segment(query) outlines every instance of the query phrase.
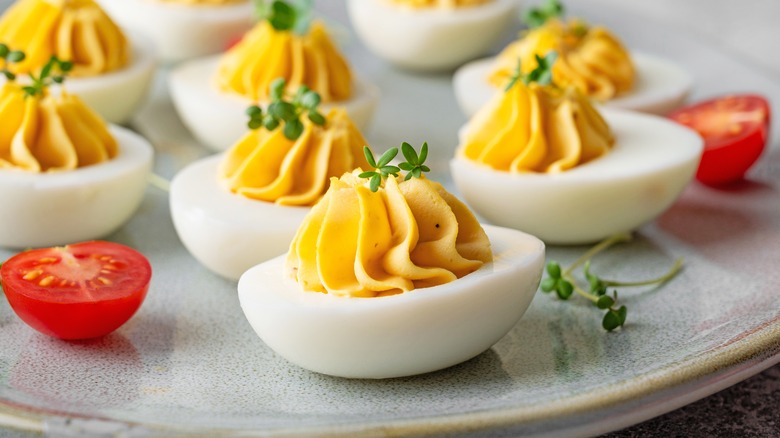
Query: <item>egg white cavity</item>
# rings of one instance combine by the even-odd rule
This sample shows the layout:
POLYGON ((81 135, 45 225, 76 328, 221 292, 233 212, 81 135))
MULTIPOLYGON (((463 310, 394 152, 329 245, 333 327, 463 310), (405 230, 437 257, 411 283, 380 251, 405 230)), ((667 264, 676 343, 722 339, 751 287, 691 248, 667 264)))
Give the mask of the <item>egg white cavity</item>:
MULTIPOLYGON (((190 61, 175 68, 169 75, 169 88, 174 105, 183 122, 200 143, 215 151, 222 151, 228 149, 247 132, 246 108, 256 103, 251 100, 233 93, 226 93, 219 90, 214 81, 220 58, 215 56, 207 58, 190 61)), ((354 73, 353 78, 353 97, 343 102, 324 103, 319 107, 324 114, 333 106, 343 106, 359 130, 364 129, 370 121, 379 99, 379 89, 354 73)))
POLYGON ((465 361, 487 350, 511 330, 527 309, 538 287, 544 263, 544 244, 534 237, 514 230, 490 226, 484 226, 492 245, 494 260, 473 273, 444 285, 414 290, 400 295, 372 298, 353 298, 303 291, 293 278, 285 273, 285 256, 279 257, 252 268, 243 275, 238 284, 240 304, 250 324, 265 344, 294 364, 315 372, 342 377, 375 379, 408 376, 442 369, 465 361))
POLYGON ((143 198, 152 163, 153 149, 147 141, 131 131, 111 125, 110 130, 119 143, 119 154, 114 158, 105 162, 69 171, 50 173, 30 173, 18 170, 0 170, 0 197, 3 201, 3 208, 0 212, 0 246, 15 248, 39 247, 61 245, 104 237, 122 226, 135 212, 143 198))
POLYGON ((234 4, 220 6, 171 4, 153 0, 97 0, 114 20, 122 26, 145 35, 153 41, 161 59, 168 64, 221 52, 233 41, 241 37, 252 25, 253 9, 250 1, 234 4))
MULTIPOLYGON (((90 77, 68 77, 63 85, 52 85, 51 90, 57 94, 62 87, 71 94, 78 95, 86 105, 110 123, 121 124, 129 121, 144 102, 149 92, 152 80, 155 74, 156 60, 155 50, 150 40, 138 34, 128 34, 128 39, 131 43, 132 52, 129 64, 122 69, 90 77)), ((18 80, 22 83, 30 83, 29 77, 19 75, 18 80)), ((0 84, 6 81, 4 76, 0 76, 0 84)))
POLYGON ((360 38, 373 53, 398 66, 414 70, 429 71, 451 69, 486 52, 499 41, 504 31, 517 20, 519 0, 494 0, 479 6, 449 9, 430 8, 426 9, 412 9, 391 4, 384 0, 348 0, 347 5, 349 16, 353 27, 360 38))
POLYGON ((77 95, 92 109, 109 122, 119 124, 128 122, 145 101, 150 89, 156 66, 156 52, 151 40, 139 34, 129 33, 127 38, 131 41, 132 53, 129 65, 119 70, 92 77, 84 77, 68 78, 65 84, 65 90, 77 95))
POLYGON ((598 159, 559 174, 513 174, 497 171, 458 156, 451 161, 451 174, 458 190, 474 211, 494 224, 518 229, 537 236, 549 244, 577 244, 592 243, 615 233, 633 230, 653 219, 669 207, 691 180, 698 165, 703 148, 702 138, 692 130, 660 117, 606 108, 602 113, 617 139, 614 149, 598 159))
POLYGON ((217 171, 224 154, 218 154, 192 163, 177 174, 171 183, 170 194, 170 207, 174 226, 183 244, 198 261, 212 271, 228 279, 236 280, 250 267, 286 252, 299 226, 310 209, 309 207, 283 206, 268 202, 250 199, 233 193, 221 186, 217 179, 217 171))
MULTIPOLYGON (((656 56, 638 52, 631 52, 631 56, 635 64, 637 77, 634 89, 625 94, 604 102, 604 106, 662 115, 681 105, 687 97, 693 82, 692 76, 673 62, 656 56)), ((464 114, 471 116, 487 103, 493 95, 504 91, 491 85, 487 80, 493 69, 496 61, 495 56, 470 62, 457 70, 452 78, 457 101, 464 114)))

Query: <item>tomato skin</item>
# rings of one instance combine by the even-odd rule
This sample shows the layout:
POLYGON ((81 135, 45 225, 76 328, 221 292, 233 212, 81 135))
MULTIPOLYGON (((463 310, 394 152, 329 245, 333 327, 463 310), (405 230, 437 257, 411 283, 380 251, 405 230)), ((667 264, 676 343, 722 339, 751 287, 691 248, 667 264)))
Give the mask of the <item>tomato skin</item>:
POLYGON ((0 269, 3 290, 14 312, 27 324, 43 334, 66 340, 87 339, 103 336, 117 329, 133 316, 142 303, 147 293, 151 276, 151 267, 147 259, 140 253, 126 246, 109 242, 94 241, 71 245, 61 248, 48 248, 22 252, 6 261, 0 269), (106 264, 110 262, 96 259, 97 255, 105 257, 112 262, 111 270, 86 270, 81 268, 85 266, 101 268, 101 263, 106 264), (43 273, 31 279, 24 279, 25 273, 41 268, 43 273), (84 284, 62 286, 65 277, 84 284), (57 279, 43 286, 39 284, 49 275, 57 279), (68 261, 74 259, 84 263, 74 268, 68 261), (48 261, 60 257, 59 261, 44 263, 40 260, 48 261), (107 284, 96 281, 98 277, 105 280, 107 284))
POLYGON ((771 113, 768 101, 760 95, 742 94, 718 97, 676 110, 668 115, 671 119, 694 129, 704 138, 705 146, 701 161, 696 174, 696 179, 707 185, 715 186, 727 184, 743 179, 745 174, 761 155, 768 141, 771 113))

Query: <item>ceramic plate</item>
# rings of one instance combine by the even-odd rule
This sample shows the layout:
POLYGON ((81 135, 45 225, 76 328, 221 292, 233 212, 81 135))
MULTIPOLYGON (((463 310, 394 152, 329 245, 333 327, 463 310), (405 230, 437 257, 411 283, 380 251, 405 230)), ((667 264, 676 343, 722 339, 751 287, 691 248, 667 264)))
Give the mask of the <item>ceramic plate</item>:
MULTIPOLYGON (((632 243, 620 245, 595 260, 593 270, 619 278, 653 277, 668 268, 676 257, 685 257, 685 271, 661 289, 620 290, 621 300, 630 308, 625 330, 606 334, 600 327, 600 312, 580 299, 564 303, 540 292, 519 324, 487 353, 449 369, 415 377, 376 381, 339 379, 312 373, 291 365, 261 343, 240 311, 235 284, 206 271, 182 247, 171 224, 166 193, 152 186, 134 219, 109 239, 134 246, 149 257, 155 271, 147 300, 137 315, 116 333, 92 342, 64 343, 39 335, 20 322, 3 299, 0 303, 0 424, 62 436, 106 433, 124 436, 178 434, 368 436, 412 434, 463 434, 575 436, 597 434, 633 424, 713 393, 780 361, 780 302, 777 297, 780 238, 780 158, 776 148, 765 155, 747 183, 722 191, 693 184, 667 213, 641 229, 632 243)), ((465 122, 456 105, 449 76, 412 76, 389 68, 354 43, 346 51, 361 72, 378 84, 385 94, 368 138, 380 150, 406 140, 418 145, 425 139, 432 145, 432 162, 446 181, 446 163, 455 147, 457 128, 465 122)), ((592 8, 588 16, 612 26, 635 47, 665 54, 689 69, 697 79, 696 97, 753 87, 780 103, 780 88, 748 68, 700 42, 618 11, 592 8), (731 75, 707 75, 711 70, 728 70, 731 75)), ((135 125, 157 146, 156 172, 168 178, 187 163, 208 153, 195 145, 178 120, 163 89, 158 87, 155 97, 135 125)), ((584 248, 549 247, 548 256, 565 263, 574 259, 584 248)))

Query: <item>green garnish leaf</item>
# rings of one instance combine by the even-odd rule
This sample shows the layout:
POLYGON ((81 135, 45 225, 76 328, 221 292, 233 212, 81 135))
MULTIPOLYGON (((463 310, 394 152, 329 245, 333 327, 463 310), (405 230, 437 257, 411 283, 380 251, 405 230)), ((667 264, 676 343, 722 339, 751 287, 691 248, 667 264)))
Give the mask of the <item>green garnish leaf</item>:
POLYGON ((547 277, 542 280, 540 286, 541 291, 545 293, 555 292, 560 299, 566 300, 575 293, 591 301, 595 307, 606 311, 602 320, 602 327, 609 332, 624 326, 627 315, 627 309, 625 305, 617 307, 618 295, 614 289, 611 296, 607 294, 607 288, 619 286, 624 287, 660 285, 670 280, 682 269, 682 259, 678 259, 666 274, 653 279, 629 282, 622 281, 606 280, 595 274, 591 270, 590 264, 592 257, 617 243, 628 241, 632 236, 628 233, 619 233, 608 238, 596 245, 565 269, 562 269, 559 263, 553 260, 546 264, 547 277), (583 270, 584 276, 590 287, 587 291, 580 286, 572 274, 573 269, 583 264, 583 270))
POLYGON ((284 136, 290 140, 296 140, 300 136, 304 129, 303 123, 297 118, 292 120, 286 121, 283 131, 284 136))
POLYGON ((430 168, 422 163, 427 158, 428 148, 427 142, 423 143, 419 155, 410 144, 403 142, 401 149, 402 153, 407 161, 398 164, 398 166, 388 165, 397 155, 400 149, 396 148, 389 149, 376 161, 370 149, 365 145, 363 150, 366 160, 370 166, 378 171, 370 171, 362 172, 358 177, 370 179, 370 187, 373 192, 377 191, 383 178, 387 178, 390 175, 397 177, 401 170, 408 171, 404 180, 408 180, 413 177, 418 178, 422 177, 423 172, 429 172, 430 168))
POLYGON ((562 16, 564 12, 564 6, 557 0, 546 0, 542 6, 529 9, 524 15, 523 20, 529 28, 536 28, 542 26, 550 19, 562 16))
POLYGON ((321 99, 318 93, 311 91, 306 91, 303 95, 301 99, 301 104, 304 108, 309 109, 313 109, 317 107, 320 103, 321 99))
POLYGON ((388 164, 398 153, 398 148, 391 148, 384 153, 379 159, 376 167, 380 169, 388 164))
POLYGON ((63 61, 52 55, 37 77, 30 72, 31 85, 22 87, 26 97, 39 96, 43 96, 46 89, 54 83, 59 84, 63 83, 67 75, 72 69, 74 64, 69 61, 63 61))
POLYGON ((292 31, 298 34, 305 34, 308 30, 310 26, 313 14, 313 0, 254 0, 255 4, 255 14, 259 19, 268 21, 275 30, 280 31, 292 31))
POLYGON ((522 73, 521 62, 520 58, 513 74, 510 79, 505 88, 505 92, 510 90, 518 81, 522 81, 526 85, 535 82, 541 85, 548 85, 553 83, 552 68, 554 63, 557 59, 558 55, 556 51, 549 51, 543 58, 536 54, 535 58, 537 65, 532 71, 527 74, 522 73))
MULTIPOLYGON (((368 163, 372 168, 376 168, 378 167, 375 160, 372 151, 367 147, 369 146, 364 146, 364 155, 368 163)), ((368 176, 359 176, 362 178, 366 178, 368 176)))
POLYGON ((313 110, 308 113, 308 117, 314 124, 322 126, 326 123, 326 118, 320 113, 316 111, 313 110))
POLYGON ((2 66, 4 67, 0 70, 0 74, 3 74, 8 81, 14 81, 17 76, 7 68, 9 63, 17 63, 23 61, 26 57, 25 53, 19 50, 12 50, 5 44, 0 43, 0 57, 3 61, 2 66))
POLYGON ((249 118, 247 125, 250 129, 258 129, 263 127, 269 131, 273 131, 283 123, 284 124, 283 133, 288 140, 295 140, 302 134, 304 127, 301 116, 306 114, 311 122, 319 126, 324 126, 328 120, 317 109, 321 100, 319 94, 302 85, 296 93, 292 101, 285 100, 286 82, 284 78, 277 78, 269 85, 269 94, 271 101, 265 113, 260 106, 254 105, 247 108, 245 112, 249 118))

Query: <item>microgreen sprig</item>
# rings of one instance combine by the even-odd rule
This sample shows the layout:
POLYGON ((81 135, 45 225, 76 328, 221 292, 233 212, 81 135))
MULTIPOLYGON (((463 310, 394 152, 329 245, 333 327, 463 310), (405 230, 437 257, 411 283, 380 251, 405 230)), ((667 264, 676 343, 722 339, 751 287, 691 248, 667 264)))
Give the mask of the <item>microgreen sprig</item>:
POLYGON ((327 119, 317 110, 321 100, 320 95, 302 84, 290 101, 286 100, 285 92, 286 82, 284 78, 277 78, 270 84, 270 96, 271 102, 265 112, 260 106, 254 105, 247 108, 246 113, 250 119, 246 125, 252 130, 263 127, 269 131, 273 131, 283 123, 283 133, 289 140, 296 140, 304 130, 304 126, 300 119, 301 115, 306 115, 312 123, 321 126, 325 125, 327 119))
POLYGON ((629 241, 632 237, 630 233, 619 233, 604 240, 589 250, 564 270, 557 261, 549 261, 546 266, 548 276, 541 282, 541 290, 546 293, 554 292, 562 300, 567 300, 575 293, 587 299, 600 309, 606 311, 602 320, 602 327, 609 332, 625 325, 627 315, 627 307, 623 305, 618 306, 618 296, 617 291, 613 290, 611 296, 608 292, 608 288, 659 285, 671 280, 682 269, 682 259, 677 259, 668 272, 658 278, 639 281, 628 282, 605 279, 591 272, 590 267, 590 261, 597 254, 618 243, 629 241), (583 289, 578 283, 572 274, 573 270, 583 264, 583 273, 588 283, 588 290, 583 289))
POLYGON ((0 74, 3 74, 7 80, 12 81, 16 79, 16 75, 8 69, 8 63, 17 63, 23 61, 26 57, 25 52, 18 50, 12 50, 5 44, 0 43, 0 57, 3 61, 3 67, 0 71, 0 74))
POLYGON ((308 31, 312 18, 313 0, 292 0, 288 1, 278 0, 254 0, 255 6, 255 14, 259 20, 266 20, 278 31, 293 31, 298 34, 304 34, 308 31))
POLYGON ((428 154, 428 145, 425 141, 421 147, 419 155, 409 143, 403 141, 401 148, 402 153, 407 161, 399 164, 400 169, 408 172, 404 180, 408 180, 414 177, 419 179, 424 172, 430 172, 430 168, 424 164, 428 154))
POLYGON ((369 186, 372 192, 376 192, 381 184, 382 180, 391 175, 398 177, 399 172, 403 170, 407 172, 404 180, 408 180, 413 177, 420 178, 424 172, 429 172, 430 168, 424 164, 428 154, 428 147, 427 142, 423 143, 419 155, 409 143, 403 142, 401 148, 403 154, 406 161, 401 163, 397 166, 388 164, 397 156, 399 149, 394 147, 389 149, 376 160, 370 149, 365 145, 363 150, 366 160, 370 166, 377 171, 366 171, 359 174, 359 178, 366 178, 370 180, 369 186))
POLYGON ((53 54, 41 70, 37 77, 32 73, 30 73, 32 84, 21 87, 27 97, 44 96, 44 91, 54 83, 61 84, 63 83, 67 75, 73 69, 73 63, 69 61, 62 61, 53 54))
POLYGON ((549 51, 544 57, 542 57, 535 53, 535 59, 537 63, 537 67, 527 74, 522 74, 521 61, 519 60, 513 75, 505 88, 505 91, 509 91, 518 81, 522 81, 526 85, 535 82, 541 85, 548 85, 552 83, 552 67, 558 56, 557 52, 553 51, 549 51))
POLYGON ((390 174, 397 177, 400 171, 400 167, 389 165, 389 164, 398 153, 398 148, 392 148, 387 151, 375 161, 373 154, 367 146, 364 146, 364 154, 367 161, 370 166, 378 170, 379 171, 366 171, 359 174, 360 178, 370 178, 370 188, 372 192, 377 192, 383 178, 387 178, 390 174))
POLYGON ((545 24, 549 19, 561 16, 564 12, 564 8, 559 0, 546 0, 544 4, 538 7, 529 9, 524 15, 523 20, 529 28, 534 28, 540 27, 545 24))

